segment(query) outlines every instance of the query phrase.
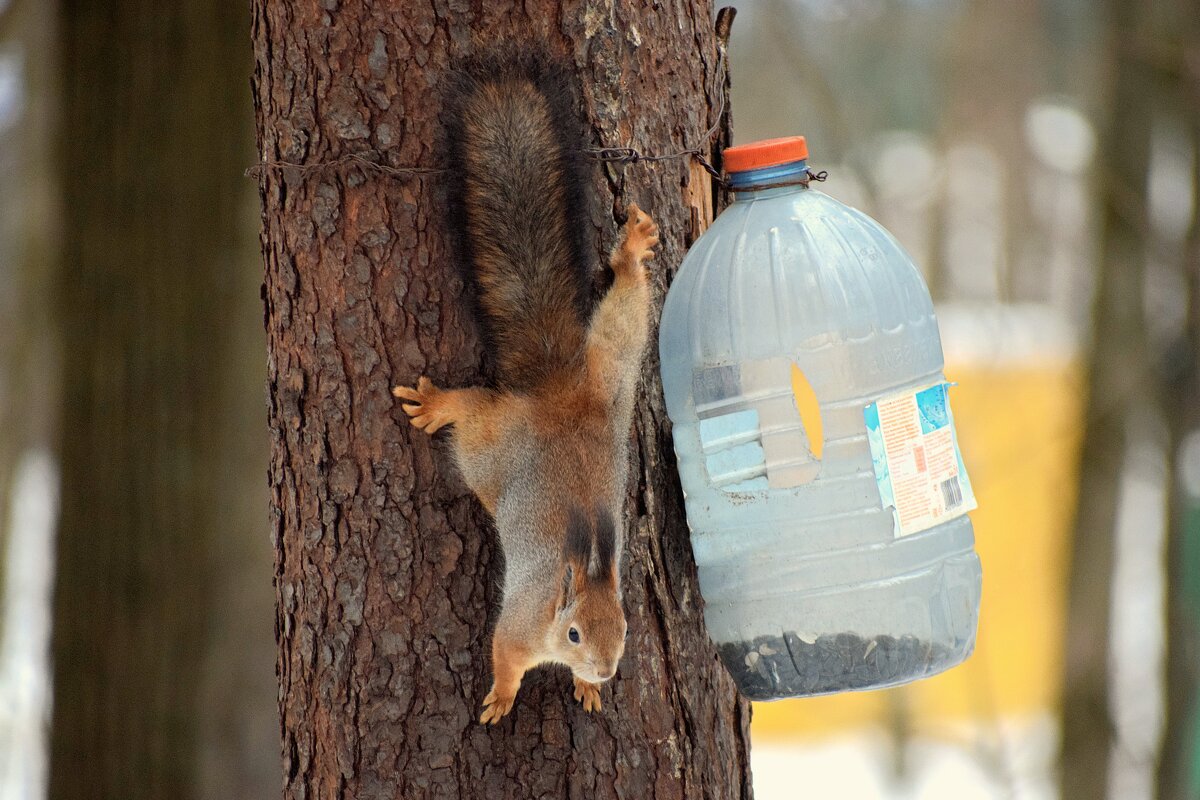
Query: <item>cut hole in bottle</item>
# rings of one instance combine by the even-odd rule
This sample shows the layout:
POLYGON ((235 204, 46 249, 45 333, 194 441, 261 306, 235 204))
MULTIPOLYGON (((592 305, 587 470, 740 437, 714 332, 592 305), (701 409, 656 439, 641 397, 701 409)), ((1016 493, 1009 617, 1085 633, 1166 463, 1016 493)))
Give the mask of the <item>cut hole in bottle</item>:
POLYGON ((791 383, 797 410, 806 435, 809 449, 814 459, 820 462, 823 452, 824 438, 820 407, 815 391, 798 365, 793 362, 791 366, 791 383))
POLYGON ((788 359, 778 358, 697 370, 693 380, 702 450, 710 485, 732 493, 792 488, 811 483, 820 472, 824 440, 819 402, 811 385, 797 365, 788 359))

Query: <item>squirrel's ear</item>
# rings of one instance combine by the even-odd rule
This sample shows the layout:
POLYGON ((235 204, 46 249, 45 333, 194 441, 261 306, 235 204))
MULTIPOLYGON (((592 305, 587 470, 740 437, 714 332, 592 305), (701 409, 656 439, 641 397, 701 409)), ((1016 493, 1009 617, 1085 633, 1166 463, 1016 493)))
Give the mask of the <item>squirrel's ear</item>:
POLYGON ((595 538, 596 560, 592 577, 597 580, 616 588, 618 582, 616 572, 616 534, 614 521, 608 512, 597 509, 596 518, 595 538))
POLYGON ((560 612, 580 594, 585 587, 587 579, 586 569, 575 565, 568 561, 563 565, 561 582, 556 607, 556 613, 560 612))
POLYGON ((589 562, 591 558, 592 542, 590 526, 585 515, 574 508, 570 510, 564 546, 564 560, 567 568, 565 573, 564 582, 576 593, 581 592, 587 582, 589 562))
POLYGON ((562 570, 562 576, 560 589, 556 605, 556 613, 561 612, 574 597, 574 576, 576 572, 568 562, 562 570))

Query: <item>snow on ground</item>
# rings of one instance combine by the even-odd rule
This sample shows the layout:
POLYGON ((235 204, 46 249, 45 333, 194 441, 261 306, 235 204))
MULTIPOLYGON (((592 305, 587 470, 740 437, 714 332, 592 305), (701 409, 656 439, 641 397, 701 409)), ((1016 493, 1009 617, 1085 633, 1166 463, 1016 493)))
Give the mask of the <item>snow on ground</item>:
POLYGON ((1057 746, 1057 722, 1049 714, 1023 719, 1004 720, 997 725, 956 725, 937 738, 922 736, 912 738, 899 755, 883 729, 877 728, 842 734, 827 739, 753 744, 751 754, 756 800, 805 800, 813 798, 846 798, 850 800, 1051 800, 1056 797, 1052 768, 1057 746))
POLYGON ((13 489, 9 544, 5 562, 2 634, 0 641, 0 800, 40 800, 45 797, 47 776, 47 735, 50 707, 49 660, 54 537, 58 505, 58 474, 52 458, 43 451, 27 452, 18 464, 13 489))

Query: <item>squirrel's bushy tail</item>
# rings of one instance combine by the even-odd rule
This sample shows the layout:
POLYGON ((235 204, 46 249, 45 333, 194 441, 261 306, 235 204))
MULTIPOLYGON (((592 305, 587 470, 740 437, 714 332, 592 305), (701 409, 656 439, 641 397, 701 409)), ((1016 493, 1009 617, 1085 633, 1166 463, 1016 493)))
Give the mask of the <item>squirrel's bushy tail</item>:
POLYGON ((562 71, 527 62, 472 68, 455 83, 449 138, 455 227, 460 238, 460 254, 473 277, 477 299, 496 362, 498 383, 507 388, 527 392, 551 377, 569 375, 582 364, 589 279, 583 234, 586 224, 580 160, 582 138, 562 71))

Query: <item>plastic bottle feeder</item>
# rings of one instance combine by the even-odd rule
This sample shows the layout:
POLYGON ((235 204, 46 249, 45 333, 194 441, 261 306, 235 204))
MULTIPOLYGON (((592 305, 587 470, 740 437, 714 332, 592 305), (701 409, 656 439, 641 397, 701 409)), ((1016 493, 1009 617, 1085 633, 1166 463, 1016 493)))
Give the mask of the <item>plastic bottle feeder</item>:
POLYGON ((948 401, 940 336, 928 290, 912 261, 890 234, 871 218, 810 187, 805 139, 795 136, 726 149, 725 162, 735 199, 688 253, 666 299, 660 333, 662 376, 708 628, 742 693, 759 701, 892 686, 940 672, 963 661, 974 648, 982 574, 968 512, 976 503, 958 448, 948 401))

